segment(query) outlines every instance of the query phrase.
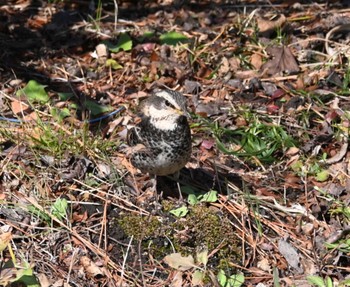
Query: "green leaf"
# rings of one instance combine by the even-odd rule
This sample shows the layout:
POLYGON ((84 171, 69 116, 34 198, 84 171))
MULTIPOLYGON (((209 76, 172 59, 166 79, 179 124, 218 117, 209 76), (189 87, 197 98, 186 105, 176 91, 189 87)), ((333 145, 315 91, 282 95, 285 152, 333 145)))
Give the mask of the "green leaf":
POLYGON ((138 42, 142 42, 146 39, 152 38, 155 34, 155 32, 153 31, 147 31, 142 34, 144 35, 141 35, 141 36, 137 38, 138 42))
POLYGON ((29 212, 33 215, 38 217, 44 221, 48 223, 52 220, 51 219, 49 215, 48 215, 44 212, 40 210, 33 205, 28 205, 27 208, 29 212))
POLYGON ((205 276, 204 272, 200 271, 201 270, 196 270, 192 275, 192 281, 191 279, 192 286, 201 286, 203 285, 203 281, 205 277, 205 276))
POLYGON ((180 43, 186 42, 188 39, 186 36, 180 33, 173 31, 171 32, 165 33, 160 36, 160 40, 161 44, 173 45, 174 46, 180 43))
POLYGON ((280 286, 280 281, 278 272, 277 268, 273 268, 273 277, 274 287, 280 287, 281 285, 280 286))
POLYGON ((329 172, 326 170, 321 170, 321 171, 317 173, 316 178, 317 181, 322 182, 326 181, 327 180, 329 176, 329 172))
POLYGON ((315 285, 319 287, 326 287, 324 280, 319 276, 309 275, 311 276, 307 276, 307 281, 311 284, 315 285))
POLYGON ((127 33, 124 33, 120 34, 117 44, 114 47, 111 43, 107 42, 106 43, 107 46, 111 52, 115 53, 120 51, 121 50, 126 51, 130 51, 132 48, 133 43, 130 37, 127 33))
POLYGON ((186 215, 189 211, 187 207, 185 206, 181 206, 183 207, 180 207, 176 209, 170 211, 170 213, 176 216, 177 217, 182 217, 186 216, 186 215))
POLYGON ((60 219, 66 218, 67 214, 68 203, 66 199, 58 198, 54 204, 51 209, 52 215, 53 215, 59 219, 62 220, 60 219))
POLYGON ((329 287, 333 287, 333 283, 330 277, 328 275, 326 278, 326 286, 329 287))
POLYGON ((94 116, 108 112, 112 111, 114 109, 110 106, 104 106, 99 104, 94 101, 90 100, 86 100, 84 103, 86 108, 90 111, 92 116, 94 116))
POLYGON ((202 263, 205 267, 208 261, 208 249, 206 248, 202 251, 197 253, 196 255, 197 261, 198 263, 202 263))
POLYGON ((189 194, 187 198, 188 203, 193 206, 194 205, 198 203, 199 201, 196 195, 194 194, 189 194))
POLYGON ((217 277, 218 281, 220 285, 220 286, 225 287, 227 282, 227 278, 224 271, 221 269, 220 269, 218 274, 217 277))
POLYGON ((73 109, 78 110, 79 107, 77 103, 71 103, 69 106, 69 108, 73 109))
POLYGON ((33 270, 32 269, 28 263, 25 263, 23 267, 17 271, 16 276, 16 280, 13 282, 21 282, 25 284, 25 286, 32 287, 38 287, 40 286, 38 282, 33 274, 33 270))
POLYGON ((199 197, 201 203, 202 202, 216 202, 218 200, 217 195, 217 191, 213 190, 210 190, 210 191, 199 197))
POLYGON ((117 70, 123 68, 123 66, 118 63, 118 62, 113 59, 107 59, 106 64, 104 64, 108 67, 110 67, 114 70, 117 70))
POLYGON ((243 282, 244 284, 245 278, 243 274, 236 274, 231 276, 230 275, 230 279, 229 277, 227 284, 228 282, 228 286, 234 287, 238 287, 242 286, 243 282))
POLYGON ((71 115, 71 113, 69 109, 67 108, 60 109, 56 108, 52 108, 50 112, 51 112, 52 115, 60 120, 61 120, 71 115))
POLYGON ((16 95, 19 97, 23 96, 27 97, 28 101, 33 102, 44 103, 48 102, 50 98, 49 97, 45 90, 45 86, 40 84, 34 80, 30 80, 24 88, 17 91, 16 95))
POLYGON ((74 95, 73 93, 57 93, 59 97, 60 100, 62 101, 66 101, 72 98, 74 95))

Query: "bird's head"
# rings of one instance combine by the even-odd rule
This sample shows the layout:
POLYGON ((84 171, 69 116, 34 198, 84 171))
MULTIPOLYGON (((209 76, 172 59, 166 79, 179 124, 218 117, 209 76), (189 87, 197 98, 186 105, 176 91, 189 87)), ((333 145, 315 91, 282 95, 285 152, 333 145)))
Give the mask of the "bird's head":
POLYGON ((145 100, 141 104, 141 111, 145 116, 150 117, 151 123, 162 129, 174 129, 176 125, 179 118, 184 116, 189 118, 189 114, 187 110, 187 102, 185 97, 180 93, 175 91, 169 90, 156 90, 152 95, 152 96, 145 100))

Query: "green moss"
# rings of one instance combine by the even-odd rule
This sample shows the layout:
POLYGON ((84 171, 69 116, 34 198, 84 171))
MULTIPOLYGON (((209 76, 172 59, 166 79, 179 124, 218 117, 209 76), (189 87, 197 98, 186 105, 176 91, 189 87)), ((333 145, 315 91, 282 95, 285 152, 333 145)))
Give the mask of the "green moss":
POLYGON ((189 214, 186 218, 186 220, 178 221, 174 223, 174 229, 180 231, 178 234, 174 234, 174 245, 179 248, 178 250, 186 253, 191 252, 193 255, 193 249, 200 247, 205 246, 210 250, 220 247, 217 254, 219 260, 222 258, 235 260, 239 260, 241 256, 241 249, 239 245, 239 240, 235 233, 231 224, 226 218, 222 218, 212 210, 205 206, 200 206, 198 205, 191 208, 189 214), (189 230, 187 237, 182 236, 181 230, 189 230))
POLYGON ((175 208, 175 206, 174 202, 173 202, 169 200, 163 200, 162 203, 162 205, 164 212, 168 212, 173 209, 175 208))
POLYGON ((132 215, 128 214, 120 217, 118 223, 123 230, 126 235, 130 237, 132 236, 136 239, 141 240, 149 238, 158 236, 160 231, 161 223, 156 216, 146 216, 148 217, 137 215, 132 215))
POLYGON ((132 214, 127 214, 120 216, 117 222, 126 235, 142 241, 141 243, 144 251, 148 251, 153 258, 160 260, 166 255, 175 251, 186 255, 190 254, 195 257, 197 252, 204 247, 211 251, 217 249, 218 251, 210 258, 208 263, 217 268, 229 268, 231 262, 239 262, 241 258, 241 247, 239 244, 239 240, 232 225, 226 217, 222 216, 211 209, 204 205, 198 205, 190 207, 188 215, 184 218, 176 218, 169 214, 169 208, 174 205, 166 201, 165 208, 167 211, 162 218, 153 215, 148 217, 132 214))

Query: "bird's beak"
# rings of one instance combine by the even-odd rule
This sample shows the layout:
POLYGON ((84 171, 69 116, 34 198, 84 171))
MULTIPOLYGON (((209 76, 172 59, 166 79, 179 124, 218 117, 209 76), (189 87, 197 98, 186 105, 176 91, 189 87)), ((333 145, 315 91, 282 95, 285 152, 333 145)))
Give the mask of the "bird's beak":
POLYGON ((187 118, 191 118, 191 117, 188 111, 186 110, 184 110, 176 109, 176 111, 179 115, 183 115, 187 117, 187 118))
POLYGON ((184 115, 184 111, 180 109, 175 109, 175 112, 180 115, 184 115))

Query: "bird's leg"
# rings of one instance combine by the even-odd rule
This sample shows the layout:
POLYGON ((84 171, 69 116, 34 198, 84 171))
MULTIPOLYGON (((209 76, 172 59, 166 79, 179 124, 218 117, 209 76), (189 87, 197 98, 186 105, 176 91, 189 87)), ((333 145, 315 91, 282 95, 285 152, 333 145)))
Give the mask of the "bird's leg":
POLYGON ((178 189, 179 193, 179 200, 182 201, 183 201, 183 197, 182 195, 180 183, 179 181, 180 171, 177 171, 174 175, 173 173, 173 177, 177 184, 178 189))
POLYGON ((162 191, 159 195, 157 189, 157 175, 150 175, 150 179, 151 187, 150 187, 153 193, 154 193, 154 198, 155 196, 156 202, 158 202, 159 204, 161 197, 162 199, 162 191))
POLYGON ((147 186, 150 186, 151 190, 156 193, 157 191, 157 176, 155 175, 150 174, 149 176, 150 180, 149 181, 149 185, 147 186))

